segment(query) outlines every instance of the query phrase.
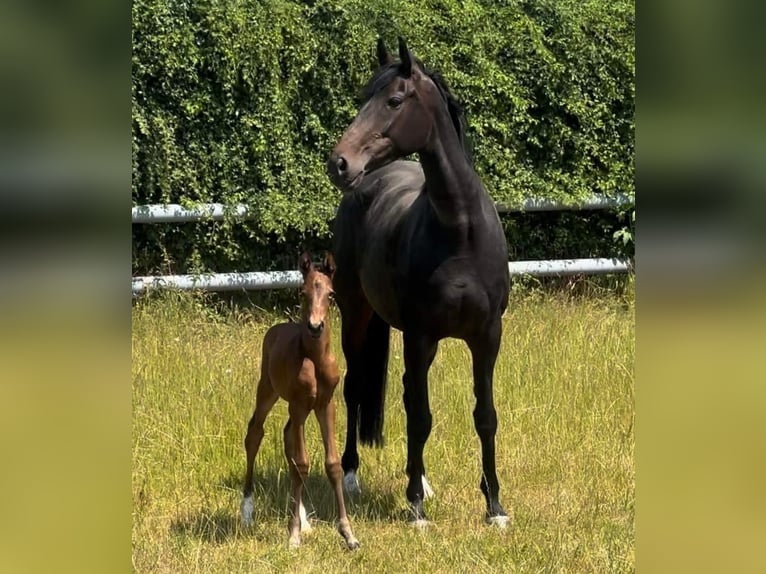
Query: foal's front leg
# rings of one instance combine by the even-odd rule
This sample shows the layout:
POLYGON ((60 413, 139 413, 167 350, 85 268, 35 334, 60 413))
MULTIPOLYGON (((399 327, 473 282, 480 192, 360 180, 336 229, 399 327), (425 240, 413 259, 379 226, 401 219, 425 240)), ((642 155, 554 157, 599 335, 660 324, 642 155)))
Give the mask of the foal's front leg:
POLYGON ((278 398, 264 371, 258 385, 256 395, 256 402, 254 412, 250 420, 244 444, 246 452, 246 471, 243 489, 243 496, 240 507, 242 522, 245 526, 252 524, 254 505, 253 481, 254 461, 260 447, 264 434, 264 421, 278 398))
POLYGON ((315 413, 319 424, 325 451, 325 469, 335 496, 339 520, 338 525, 338 530, 344 539, 349 549, 353 550, 361 546, 352 531, 350 522, 347 516, 343 494, 342 471, 336 447, 334 434, 335 406, 331 398, 327 405, 316 409, 315 413))

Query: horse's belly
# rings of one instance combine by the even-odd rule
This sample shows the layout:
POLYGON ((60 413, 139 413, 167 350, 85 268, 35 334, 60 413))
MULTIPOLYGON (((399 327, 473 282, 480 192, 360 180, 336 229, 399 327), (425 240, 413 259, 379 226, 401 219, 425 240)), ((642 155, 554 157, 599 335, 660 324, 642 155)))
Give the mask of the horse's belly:
POLYGON ((363 273, 360 276, 362 288, 368 301, 375 312, 387 323, 397 329, 402 329, 402 322, 398 299, 395 295, 395 286, 392 278, 380 273, 363 273))

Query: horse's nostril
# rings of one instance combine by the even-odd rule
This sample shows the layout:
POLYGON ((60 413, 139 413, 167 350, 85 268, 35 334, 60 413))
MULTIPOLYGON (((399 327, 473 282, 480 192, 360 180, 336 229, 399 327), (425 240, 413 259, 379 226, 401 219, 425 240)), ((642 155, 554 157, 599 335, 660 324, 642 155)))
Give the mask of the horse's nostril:
POLYGON ((344 173, 347 169, 348 165, 347 162, 344 157, 340 156, 336 162, 336 167, 338 171, 339 175, 340 174, 344 173))

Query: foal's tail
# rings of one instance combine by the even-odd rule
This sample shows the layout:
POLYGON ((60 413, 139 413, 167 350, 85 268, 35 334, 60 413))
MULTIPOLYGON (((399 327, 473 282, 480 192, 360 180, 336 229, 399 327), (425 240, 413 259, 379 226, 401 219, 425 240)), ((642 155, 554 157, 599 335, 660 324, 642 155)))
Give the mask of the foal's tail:
POLYGON ((384 412, 388 365, 390 326, 374 311, 367 328, 366 335, 362 351, 360 355, 362 377, 355 380, 359 409, 359 417, 358 426, 360 443, 368 445, 383 446, 383 434, 384 412))

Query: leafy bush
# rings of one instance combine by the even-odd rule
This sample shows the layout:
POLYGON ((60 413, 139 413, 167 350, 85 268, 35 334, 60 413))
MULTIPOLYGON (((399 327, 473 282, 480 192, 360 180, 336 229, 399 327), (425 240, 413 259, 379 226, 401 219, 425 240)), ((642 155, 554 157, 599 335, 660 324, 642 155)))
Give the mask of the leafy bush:
POLYGON ((328 245, 328 225, 340 198, 324 172, 327 154, 356 113, 359 92, 374 67, 375 40, 382 35, 393 48, 398 34, 406 38, 413 52, 429 66, 442 72, 466 108, 477 170, 494 199, 512 203, 530 195, 554 198, 579 197, 591 193, 633 193, 634 147, 634 3, 630 0, 481 2, 377 0, 262 1, 134 0, 132 85, 133 201, 136 205, 151 203, 241 202, 252 206, 254 221, 133 227, 134 272, 267 269, 292 265, 300 244, 328 245))

